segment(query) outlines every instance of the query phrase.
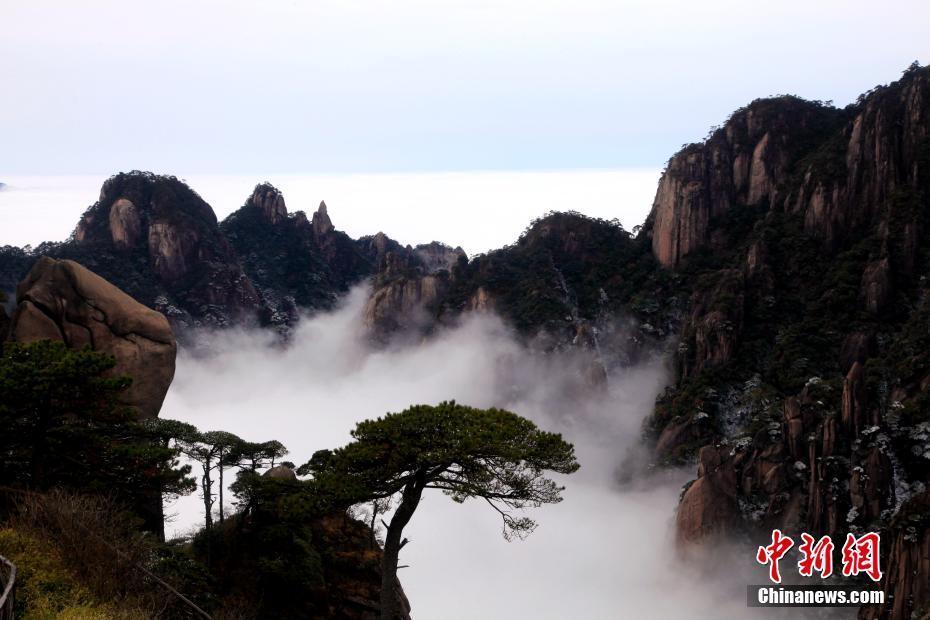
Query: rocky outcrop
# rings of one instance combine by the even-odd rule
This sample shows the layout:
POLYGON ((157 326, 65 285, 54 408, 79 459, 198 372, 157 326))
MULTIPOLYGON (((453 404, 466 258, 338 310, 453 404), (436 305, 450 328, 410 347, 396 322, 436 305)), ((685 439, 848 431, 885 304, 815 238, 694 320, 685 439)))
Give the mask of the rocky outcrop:
POLYGON ((495 311, 496 303, 494 299, 485 287, 479 286, 469 298, 466 306, 468 311, 483 313, 491 313, 495 311))
POLYGON ((867 311, 877 316, 884 309, 891 296, 892 289, 891 282, 891 267, 889 259, 886 257, 868 264, 863 274, 861 286, 861 297, 867 311))
MULTIPOLYGON (((322 546, 338 551, 329 555, 331 559, 323 566, 326 576, 328 617, 350 620, 377 620, 380 616, 381 549, 371 544, 371 531, 366 525, 343 514, 326 517, 315 523, 313 527, 315 538, 322 546)), ((411 604, 398 580, 395 591, 397 598, 397 620, 410 620, 411 604)))
POLYGON ((345 234, 335 229, 323 202, 310 221, 303 211, 288 213, 283 194, 271 184, 264 183, 257 186, 243 206, 220 224, 220 230, 241 258, 244 270, 262 298, 261 323, 275 328, 285 335, 300 318, 301 311, 332 308, 338 296, 372 273, 374 265, 361 248, 345 234))
POLYGON ((842 406, 841 420, 843 427, 851 437, 857 438, 862 430, 868 426, 867 411, 866 411, 863 381, 864 373, 862 364, 855 362, 850 369, 843 381, 842 406))
MULTIPOLYGON (((807 531, 833 535, 845 534, 846 528, 878 523, 883 514, 893 503, 892 470, 887 443, 874 426, 864 430, 858 439, 851 430, 844 431, 854 420, 840 419, 825 407, 826 387, 813 383, 796 396, 785 398, 781 421, 771 423, 754 437, 735 440, 726 439, 700 450, 697 481, 686 492, 679 507, 678 530, 680 543, 696 544, 709 534, 719 530, 745 529, 751 531, 768 531, 776 527, 789 532, 807 531)), ((857 367, 850 371, 852 385, 860 380, 862 370, 857 367)), ((665 428, 670 432, 678 427, 671 424, 665 428)), ((664 433, 659 441, 668 441, 664 433)))
POLYGON ((267 221, 273 225, 284 221, 289 216, 283 194, 276 188, 267 182, 256 186, 246 204, 254 208, 258 209, 267 221))
POLYGON ((701 146, 690 147, 671 160, 652 215, 652 249, 659 262, 694 275, 690 310, 682 328, 677 386, 661 399, 655 415, 655 460, 680 462, 682 453, 703 438, 707 444, 697 450, 698 476, 682 495, 676 523, 679 545, 687 549, 722 532, 744 531, 757 538, 777 527, 787 532, 844 537, 846 532, 881 531, 890 548, 883 585, 889 603, 882 609, 863 609, 859 617, 900 619, 920 616, 930 609, 927 569, 930 557, 925 519, 929 450, 925 405, 930 383, 927 331, 926 241, 922 238, 930 180, 930 69, 913 66, 899 82, 872 91, 838 115, 842 122, 829 131, 808 133, 813 145, 789 147, 766 164, 777 134, 762 124, 751 157, 731 148, 732 121, 701 146), (682 259, 703 249, 709 250, 689 263, 682 259), (695 431, 712 428, 709 439, 695 431))
POLYGON ((266 477, 284 480, 296 481, 298 479, 294 469, 285 465, 278 465, 268 469, 262 475, 266 477))
POLYGON ((841 372, 848 372, 854 363, 858 362, 863 365, 868 358, 874 356, 876 352, 876 341, 874 333, 861 331, 851 333, 845 338, 841 347, 840 356, 840 368, 841 372))
POLYGON ((360 250, 356 241, 352 240, 349 236, 335 228, 330 218, 325 202, 321 202, 317 210, 312 216, 311 225, 314 242, 323 260, 329 268, 334 284, 342 291, 347 290, 349 286, 374 272, 374 266, 369 258, 360 250))
POLYGON ((379 232, 372 236, 364 236, 357 240, 356 244, 360 250, 374 266, 374 273, 382 273, 386 267, 386 260, 389 255, 397 256, 409 254, 410 248, 402 245, 389 237, 382 232, 379 232))
POLYGON ((90 345, 93 349, 113 356, 117 363, 111 372, 115 376, 129 376, 133 380, 123 399, 144 418, 157 416, 175 372, 176 343, 168 322, 163 315, 140 304, 108 282, 75 262, 66 260, 60 261, 44 257, 39 259, 17 290, 17 306, 12 318, 9 336, 12 341, 30 342, 42 339, 56 339, 76 348, 90 345))
POLYGON ((467 262, 467 255, 461 247, 452 248, 439 242, 434 241, 430 243, 416 246, 413 251, 419 259, 421 265, 427 273, 434 273, 440 271, 451 271, 461 259, 467 262))
POLYGON ((593 350, 589 376, 592 385, 600 385, 609 366, 627 364, 664 336, 678 319, 678 302, 659 304, 667 283, 651 280, 656 274, 655 264, 640 239, 635 239, 615 221, 606 221, 569 212, 549 214, 533 223, 515 244, 468 260, 461 249, 435 243, 409 248, 388 245, 375 236, 364 240, 372 255, 377 255, 378 269, 366 315, 368 324, 379 337, 408 323, 401 315, 411 309, 418 318, 409 322, 427 330, 437 324, 452 324, 467 312, 494 312, 542 349, 569 347, 593 350), (614 321, 618 314, 635 316, 627 326, 614 321), (630 302, 637 292, 643 293, 635 307, 630 302))
POLYGON ((9 328, 10 322, 10 318, 2 304, 3 298, 4 297, 0 296, 0 342, 6 340, 9 328))
POLYGON ((733 532, 739 522, 737 518, 735 463, 730 463, 726 451, 712 446, 705 446, 701 451, 699 457, 698 478, 689 485, 682 496, 676 516, 676 529, 679 546, 683 548, 715 536, 723 536, 733 532))
POLYGON ((370 239, 370 250, 377 255, 378 271, 374 281, 373 290, 365 307, 363 318, 365 326, 376 339, 385 340, 392 334, 397 332, 429 330, 437 320, 440 307, 451 287, 454 269, 461 263, 467 264, 467 257, 461 248, 453 248, 437 242, 410 247, 401 247, 397 244, 392 244, 380 234, 370 239))
MULTIPOLYGON (((71 242, 54 249, 53 256, 74 259, 94 270, 146 305, 160 308, 175 322, 185 324, 204 323, 221 326, 254 318, 261 304, 260 297, 241 267, 238 256, 221 233, 213 209, 187 186, 176 178, 137 172, 115 175, 104 183, 99 200, 84 213, 74 232, 71 242)), ((264 205, 273 209, 275 204, 272 196, 255 195, 264 205)))
POLYGON ((886 605, 867 607, 860 610, 859 620, 874 620, 924 618, 930 607, 930 534, 930 492, 925 492, 914 497, 902 506, 883 538, 883 546, 887 546, 887 559, 883 564, 884 577, 883 583, 886 605))
MULTIPOLYGON (((900 217, 912 211, 920 192, 926 190, 929 182, 913 163, 925 157, 930 131, 930 79, 925 68, 914 65, 900 82, 873 90, 862 98, 858 107, 841 110, 788 96, 756 101, 733 114, 723 127, 713 131, 705 142, 688 146, 671 158, 660 181, 650 218, 653 253, 663 265, 676 268, 684 257, 699 249, 725 246, 723 218, 736 210, 770 207, 801 215, 806 231, 822 239, 826 246, 834 249, 890 214, 900 217)), ((900 231, 888 230, 895 236, 895 249, 901 262, 913 264, 915 240, 920 226, 905 222, 900 231)))
POLYGON ((714 131, 704 143, 689 145, 670 159, 658 187, 650 218, 653 252, 662 265, 674 267, 686 256, 698 249, 715 243, 713 221, 732 210, 773 204, 780 199, 779 188, 785 182, 793 161, 815 135, 834 122, 839 113, 832 108, 792 97, 780 97, 758 101, 734 113, 723 127, 714 131))
MULTIPOLYGON (((214 530, 224 543, 212 549, 211 594, 219 604, 214 609, 215 617, 274 618, 289 619, 294 618, 356 620, 380 620, 380 604, 382 549, 369 526, 342 510, 321 513, 307 508, 309 497, 291 469, 280 465, 263 474, 262 491, 247 510, 227 516, 224 524, 214 524, 214 530), (292 505, 302 507, 299 511, 287 508, 292 505)), ((411 607, 399 580, 395 580, 396 612, 395 620, 409 620, 411 607)), ((206 551, 195 547, 193 551, 197 559, 206 563, 206 551)))
POLYGON ((438 308, 438 303, 448 287, 447 276, 428 274, 418 277, 398 278, 374 290, 365 306, 363 317, 365 326, 380 339, 392 333, 431 327, 438 308))
POLYGON ((835 138, 842 155, 842 168, 823 158, 815 159, 806 167, 801 185, 785 197, 785 209, 803 214, 806 229, 833 246, 873 225, 877 219, 886 217, 888 207, 893 210, 910 209, 918 191, 926 188, 928 181, 915 164, 925 156, 930 127, 930 77, 926 68, 914 65, 908 70, 902 80, 889 86, 877 88, 863 97, 855 115, 835 138))
POLYGON ((700 437, 701 432, 697 427, 693 416, 678 416, 664 424, 657 439, 653 450, 656 460, 661 463, 668 462, 674 462, 678 460, 678 455, 700 437))
POLYGON ((706 369, 722 366, 734 357, 743 323, 744 303, 744 277, 741 270, 720 270, 706 286, 697 288, 692 295, 690 316, 683 335, 680 362, 680 374, 685 377, 695 375, 706 369))
MULTIPOLYGON (((129 200, 125 198, 120 198, 111 205, 109 216, 109 225, 113 244, 120 250, 128 250, 137 246, 140 240, 143 230, 142 216, 138 208, 129 200)), ((79 228, 74 236, 80 241, 85 240, 87 233, 84 228, 79 228)))
POLYGON ((914 66, 896 83, 873 90, 847 109, 831 111, 814 104, 806 131, 801 117, 779 127, 780 113, 738 113, 703 144, 687 148, 669 162, 648 227, 653 253, 671 276, 688 282, 692 297, 681 328, 676 385, 660 398, 651 422, 657 462, 698 460, 698 477, 683 493, 677 520, 679 544, 688 548, 719 532, 746 531, 755 539, 778 527, 787 532, 844 537, 846 532, 882 531, 884 540, 885 589, 890 603, 882 610, 863 610, 862 617, 903 619, 930 609, 926 572, 930 556, 923 525, 908 506, 924 496, 930 469, 930 425, 925 414, 930 385, 927 269, 930 247, 924 234, 930 183, 930 68, 914 66), (748 119, 762 120, 753 129, 748 119), (739 148, 732 137, 744 137, 739 148))
POLYGON ((313 215, 311 222, 314 235, 319 243, 324 243, 326 237, 332 233, 335 229, 329 216, 325 201, 321 201, 316 212, 313 215))

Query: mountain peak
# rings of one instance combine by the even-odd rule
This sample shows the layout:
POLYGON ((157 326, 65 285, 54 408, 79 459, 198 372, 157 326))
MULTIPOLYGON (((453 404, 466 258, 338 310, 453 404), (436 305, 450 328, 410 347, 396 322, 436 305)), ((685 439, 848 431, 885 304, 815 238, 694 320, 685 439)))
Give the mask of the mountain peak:
POLYGON ((276 188, 268 182, 264 182, 255 186, 252 194, 249 199, 248 204, 259 208, 265 217, 270 223, 276 224, 287 219, 287 210, 285 201, 282 193, 276 188))
POLYGON ((328 215, 327 208, 325 201, 321 201, 317 211, 314 214, 312 218, 312 224, 316 237, 324 236, 335 229, 328 215))

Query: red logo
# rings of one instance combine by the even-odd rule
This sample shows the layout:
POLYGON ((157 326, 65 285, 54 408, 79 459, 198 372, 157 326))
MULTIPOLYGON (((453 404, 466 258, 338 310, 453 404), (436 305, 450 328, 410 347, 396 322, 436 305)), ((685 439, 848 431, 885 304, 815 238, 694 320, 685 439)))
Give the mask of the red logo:
POLYGON ((772 533, 772 543, 768 546, 758 548, 756 559, 761 565, 769 564, 770 580, 776 583, 781 583, 781 578, 778 563, 781 558, 787 553, 794 544, 793 540, 789 537, 783 536, 781 530, 775 529, 772 533))
POLYGON ((801 533, 802 543, 799 548, 802 557, 798 564, 800 575, 810 577, 815 570, 820 573, 821 578, 826 578, 833 574, 833 556, 834 544, 829 536, 823 536, 815 545, 813 536, 806 533, 801 533))
MULTIPOLYGON (((842 575, 847 577, 864 573, 877 582, 881 580, 880 559, 880 537, 878 533, 871 532, 858 537, 849 532, 842 548, 842 575)), ((800 576, 811 577, 816 571, 822 579, 833 575, 833 554, 835 547, 830 536, 824 536, 817 540, 808 533, 801 533, 802 544, 797 548, 801 556, 797 564, 800 576)), ((772 531, 771 544, 759 547, 755 558, 759 564, 769 565, 769 579, 775 583, 781 583, 781 574, 779 568, 779 562, 794 545, 794 539, 784 535, 778 528, 772 531)))
POLYGON ((842 574, 846 576, 857 575, 861 572, 866 574, 874 581, 878 582, 881 578, 881 572, 879 566, 879 554, 880 538, 878 533, 868 533, 858 538, 849 533, 842 549, 842 559, 843 563, 842 574))

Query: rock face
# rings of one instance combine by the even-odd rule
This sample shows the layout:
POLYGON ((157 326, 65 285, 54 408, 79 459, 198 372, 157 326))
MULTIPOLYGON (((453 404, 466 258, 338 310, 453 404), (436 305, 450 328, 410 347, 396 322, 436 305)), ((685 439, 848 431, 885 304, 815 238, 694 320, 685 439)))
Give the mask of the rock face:
POLYGON ((310 221, 303 211, 289 213, 283 194, 268 182, 257 185, 242 207, 219 224, 211 207, 187 185, 177 178, 136 171, 115 175, 103 184, 99 200, 85 211, 70 240, 60 244, 45 244, 34 252, 10 247, 0 247, 0 290, 12 291, 40 255, 77 261, 107 279, 140 302, 164 313, 176 328, 204 326, 217 327, 260 324, 273 327, 285 334, 299 319, 301 312, 331 308, 338 296, 376 271, 387 252, 405 249, 382 233, 356 241, 335 228, 323 203, 310 221))
POLYGON ((739 335, 742 329, 744 306, 743 291, 745 286, 741 270, 734 269, 720 272, 713 286, 706 290, 694 291, 691 302, 691 312, 682 341, 687 353, 680 356, 681 372, 682 376, 690 376, 698 374, 703 370, 721 366, 733 359, 737 347, 739 335), (728 304, 722 304, 718 301, 725 296, 728 300, 728 304))
MULTIPOLYGON (((142 217, 139 211, 131 201, 121 197, 111 205, 109 216, 109 225, 113 243, 119 250, 128 250, 134 247, 139 243, 142 233, 142 217)), ((80 240, 84 240, 87 234, 85 229, 80 227, 76 235, 80 240)))
POLYGON ((288 214, 286 204, 282 193, 270 184, 265 183, 257 185, 249 199, 247 205, 257 209, 270 224, 274 225, 284 221, 288 214))
MULTIPOLYGON (((690 145, 671 158, 659 185, 651 217, 653 251, 662 265, 677 266, 682 258, 702 247, 717 248, 722 241, 714 235, 720 219, 733 211, 771 205, 802 216, 805 230, 821 239, 831 248, 865 231, 881 214, 880 205, 890 200, 909 200, 925 182, 913 164, 924 157, 930 129, 930 82, 923 68, 915 67, 895 88, 885 87, 869 94, 856 110, 840 110, 790 97, 760 100, 733 114, 724 127, 714 131, 705 143, 690 145), (805 157, 825 143, 837 157, 805 157)), ((912 245, 916 227, 905 232, 905 245, 912 245)))
POLYGON ((854 116, 846 125, 837 140, 844 166, 839 170, 822 162, 813 162, 805 169, 803 181, 798 188, 785 197, 785 208, 804 214, 805 230, 819 236, 832 246, 864 231, 880 217, 882 204, 892 200, 907 201, 926 182, 915 163, 926 157, 926 141, 930 132, 930 83, 925 68, 913 66, 902 80, 891 87, 879 88, 865 97, 854 116))
POLYGON ((930 267, 930 244, 925 235, 930 196, 930 69, 914 65, 895 83, 873 90, 842 111, 785 97, 757 102, 738 112, 703 144, 687 147, 670 161, 644 232, 650 236, 652 253, 672 277, 688 283, 691 294, 681 325, 675 384, 659 400, 650 423, 657 461, 698 462, 696 480, 684 491, 677 515, 678 542, 685 549, 720 533, 738 532, 762 540, 776 527, 796 536, 800 531, 843 538, 848 531, 883 531, 886 608, 862 610, 861 617, 902 619, 930 608, 927 568, 930 562, 926 523, 917 513, 926 510, 926 485, 930 477, 930 427, 925 404, 930 396, 930 290, 925 275, 930 267))
POLYGON ((668 288, 668 282, 656 280, 656 264, 648 252, 648 240, 635 239, 616 222, 608 222, 570 212, 550 214, 534 222, 515 244, 469 260, 461 249, 435 243, 409 248, 388 245, 377 236, 365 239, 372 256, 376 256, 378 272, 365 316, 367 325, 381 340, 394 332, 413 328, 427 331, 437 324, 451 324, 468 312, 495 313, 514 327, 517 332, 544 349, 571 347, 591 355, 591 384, 600 386, 606 369, 613 364, 627 364, 670 331, 677 320, 680 302, 668 288), (619 312, 635 318, 623 326, 613 320, 619 312), (632 297, 642 292, 641 301, 633 307, 632 297), (653 301, 665 297, 666 305, 653 301))
POLYGON ((338 296, 373 272, 374 263, 361 242, 356 242, 334 228, 323 203, 310 221, 303 211, 288 213, 284 198, 278 189, 268 183, 258 184, 243 206, 220 224, 220 231, 226 237, 241 259, 244 271, 262 299, 261 322, 284 332, 298 321, 301 311, 332 308, 338 296))
POLYGON ((710 446, 705 446, 700 452, 698 477, 687 489, 683 495, 676 516, 676 528, 679 544, 683 546, 714 536, 724 536, 734 528, 735 524, 736 505, 734 471, 733 467, 723 462, 726 457, 724 452, 710 446))
POLYGON ((891 265, 887 256, 880 260, 874 261, 867 266, 863 275, 861 288, 864 305, 869 312, 876 315, 882 311, 891 296, 891 265))
POLYGON ((329 217, 327 207, 324 201, 321 201, 317 211, 313 215, 311 222, 314 235, 321 242, 324 238, 335 230, 331 220, 329 217))
POLYGON ((883 589, 887 605, 883 608, 877 606, 861 608, 859 615, 860 620, 874 620, 890 618, 908 618, 921 617, 926 610, 926 603, 930 598, 930 525, 930 493, 924 492, 908 501, 897 514, 883 540, 883 545, 891 545, 887 560, 883 566, 884 574, 883 589))
MULTIPOLYGON (((75 259, 98 272, 144 304, 164 310, 171 319, 181 323, 221 325, 247 320, 255 316, 260 306, 260 297, 243 271, 237 255, 220 231, 212 208, 182 182, 174 178, 138 172, 115 175, 103 185, 99 200, 85 212, 75 230, 72 241, 50 252, 57 257, 75 259)), ((272 199, 267 207, 273 210, 277 206, 272 199)))
POLYGON ((379 287, 373 292, 364 309, 364 320, 365 326, 380 336, 400 331, 430 326, 437 311, 440 299, 448 287, 447 279, 435 274, 429 274, 418 277, 402 278, 396 279, 379 287))
POLYGON ((140 304, 108 282, 75 262, 66 260, 60 261, 42 257, 17 289, 17 306, 12 318, 9 336, 12 341, 27 342, 43 339, 56 339, 76 348, 88 345, 115 358, 116 364, 111 373, 131 377, 133 381, 125 396, 125 403, 136 409, 141 417, 156 417, 175 373, 176 343, 168 322, 163 315, 140 304))
POLYGON ((712 222, 733 209, 772 204, 779 200, 778 188, 785 180, 792 162, 814 136, 833 126, 840 114, 834 109, 792 97, 781 97, 776 99, 758 100, 733 114, 724 127, 714 131, 705 143, 690 145, 671 158, 659 184, 652 212, 652 246, 657 259, 665 266, 676 266, 683 257, 702 247, 714 244, 712 222))
MULTIPOLYGON (((350 620, 377 620, 380 616, 380 585, 381 573, 380 566, 381 550, 371 546, 371 532, 365 524, 344 515, 323 518, 314 527, 315 538, 339 551, 331 566, 326 566, 329 617, 350 620)), ((399 581, 396 585, 397 607, 397 620, 410 620, 411 605, 399 581)))
POLYGON ((444 244, 435 241, 428 244, 416 246, 414 251, 424 268, 429 273, 434 273, 440 271, 451 271, 460 260, 467 260, 467 255, 461 247, 451 248, 444 244))
POLYGON ((385 245, 381 250, 373 243, 373 249, 381 254, 378 262, 379 268, 373 290, 364 310, 364 324, 379 339, 385 339, 393 333, 430 328, 438 315, 440 303, 450 288, 452 269, 460 259, 468 261, 460 247, 454 249, 436 242, 411 248, 392 247, 389 251, 385 245))

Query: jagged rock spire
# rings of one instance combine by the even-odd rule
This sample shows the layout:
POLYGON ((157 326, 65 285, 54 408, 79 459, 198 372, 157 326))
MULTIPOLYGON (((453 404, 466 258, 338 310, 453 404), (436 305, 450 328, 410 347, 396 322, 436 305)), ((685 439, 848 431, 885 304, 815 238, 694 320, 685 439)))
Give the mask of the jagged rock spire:
POLYGON ((327 208, 325 201, 321 201, 318 209, 312 217, 312 223, 314 234, 318 237, 324 236, 335 229, 328 215, 327 208))

